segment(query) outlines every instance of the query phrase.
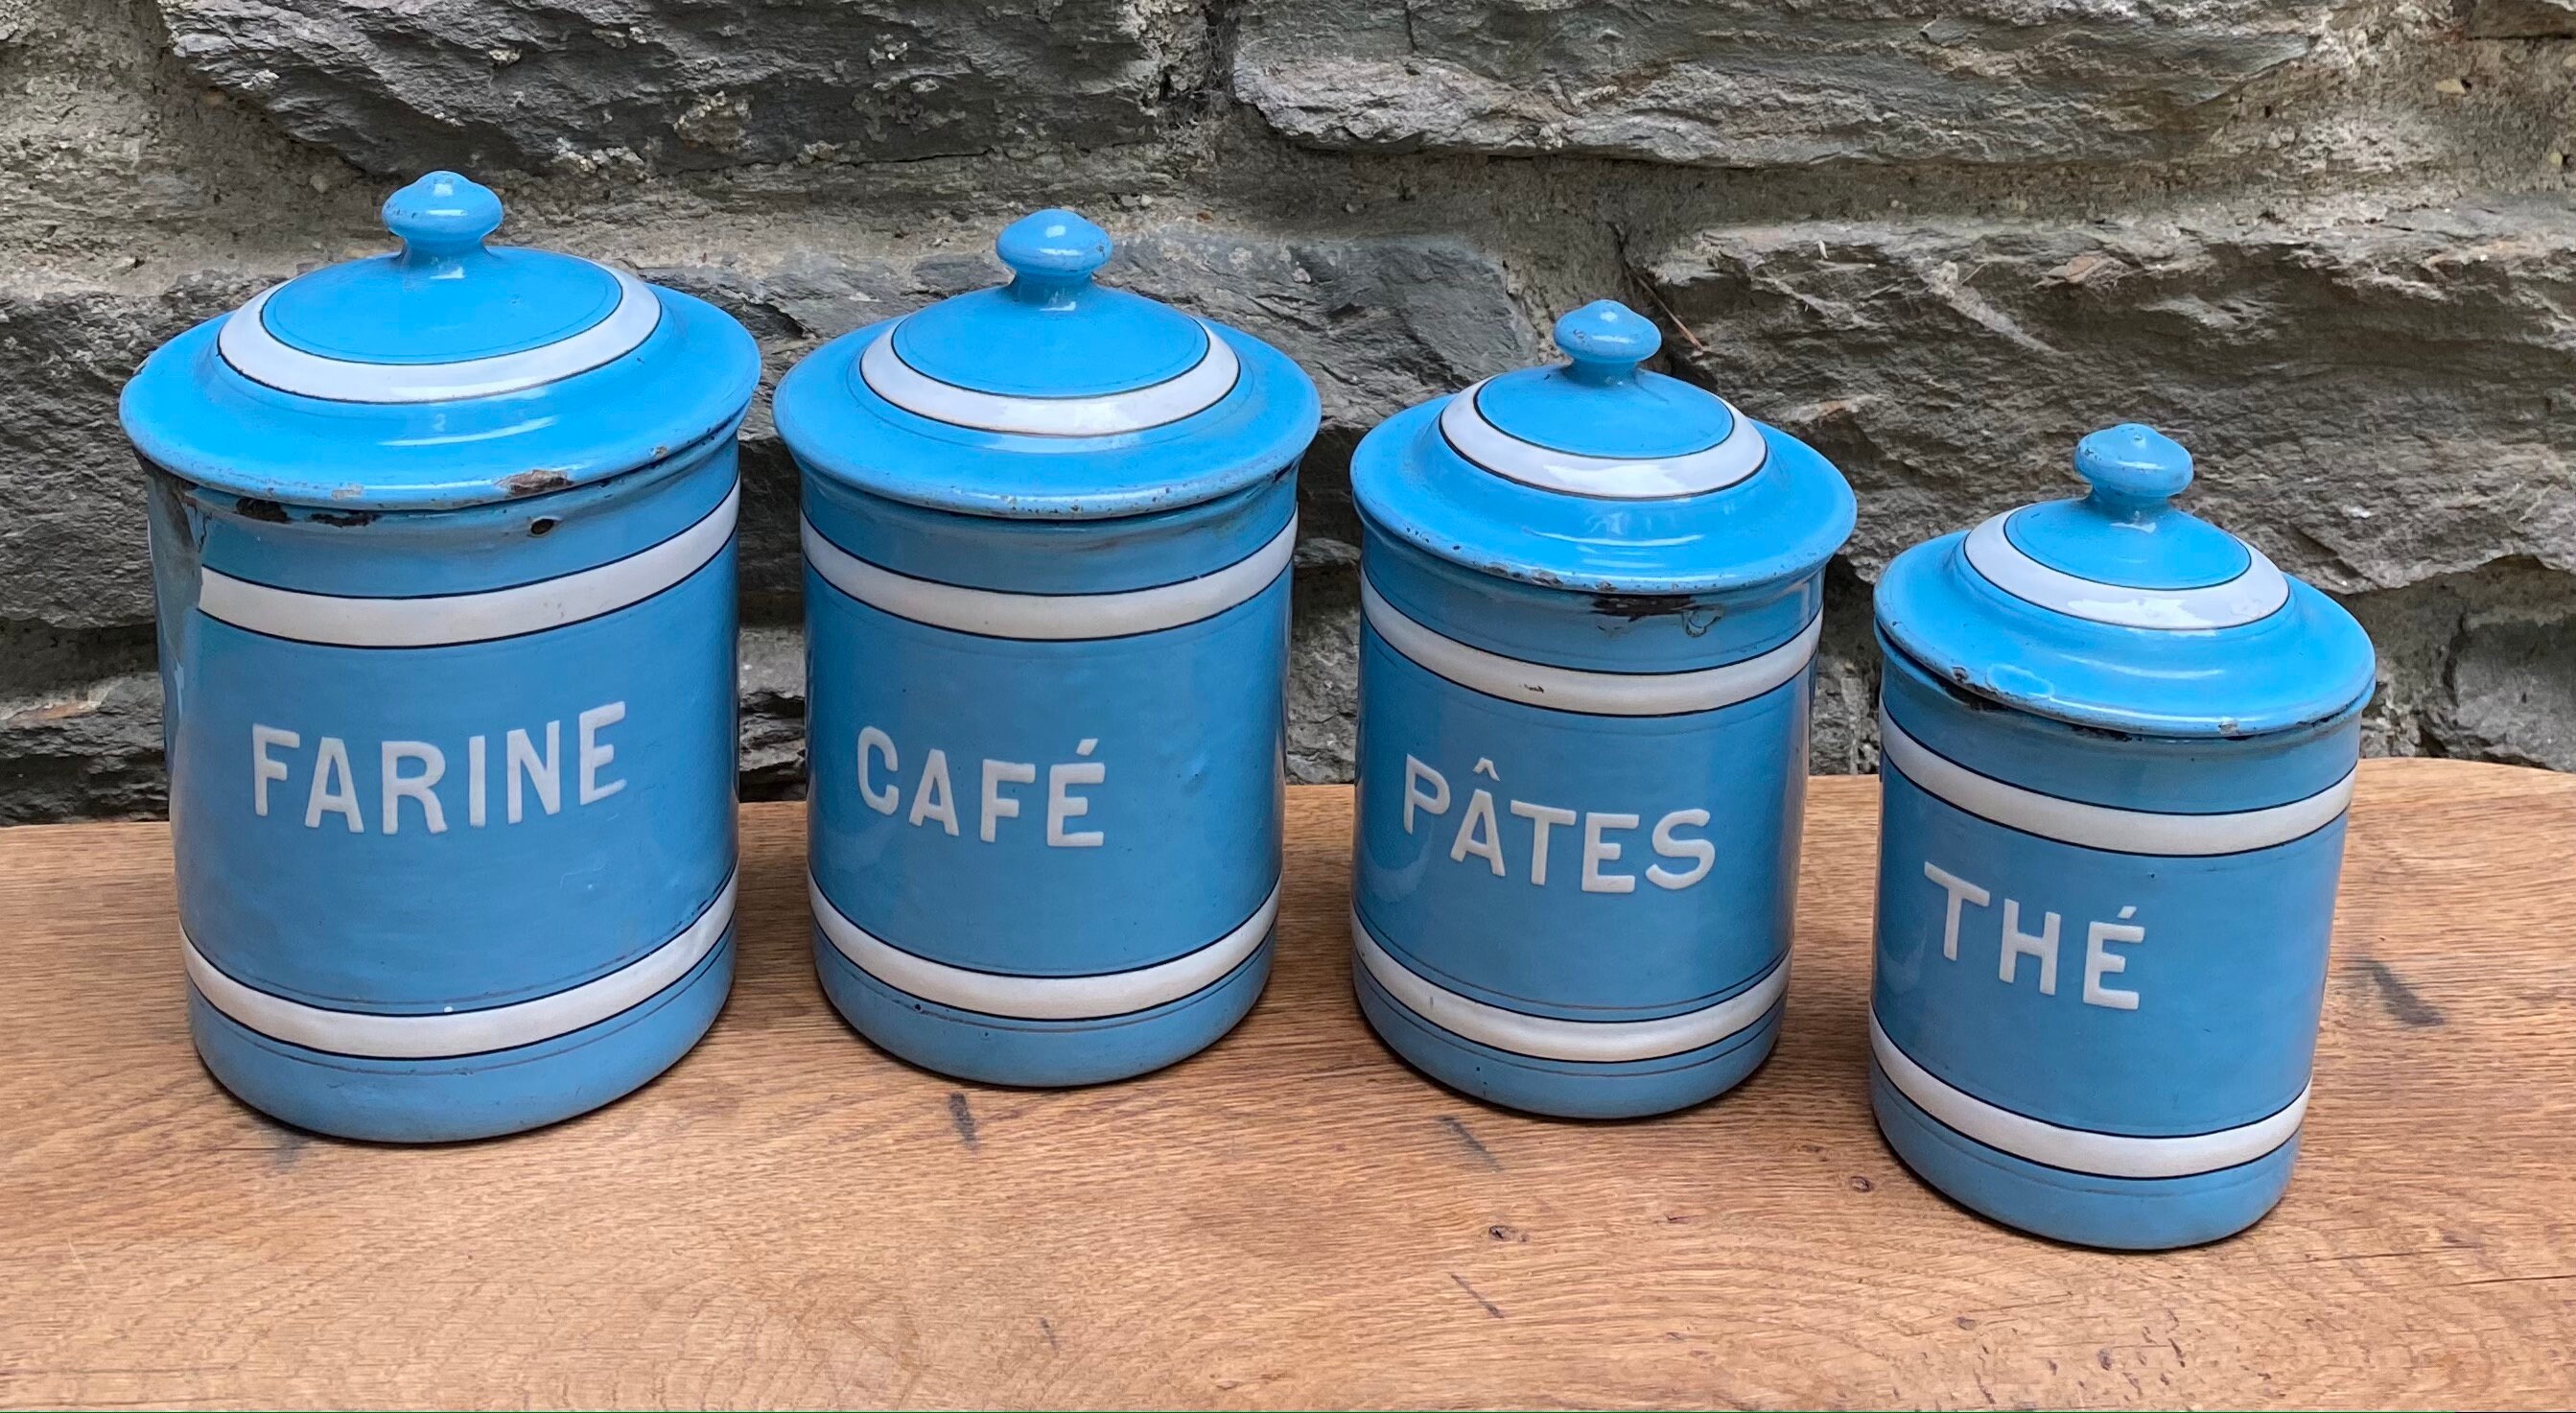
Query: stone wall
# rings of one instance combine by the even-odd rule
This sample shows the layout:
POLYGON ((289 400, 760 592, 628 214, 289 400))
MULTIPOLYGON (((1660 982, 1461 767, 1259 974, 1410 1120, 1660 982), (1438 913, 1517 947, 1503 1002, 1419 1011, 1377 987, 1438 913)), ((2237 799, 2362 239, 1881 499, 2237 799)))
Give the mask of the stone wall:
MULTIPOLYGON (((138 481, 113 419, 116 390, 150 346, 276 278, 381 246, 374 207, 399 179, 438 164, 469 169, 511 201, 510 238, 607 257, 724 304, 761 337, 773 375, 824 338, 992 277, 990 233, 1037 204, 1078 205, 1125 241, 1116 277, 1278 341, 1318 376, 1327 424, 1307 468, 1291 710, 1294 774, 1329 781, 1349 771, 1355 539, 1343 462, 1359 433, 1400 406, 1536 357, 1554 311, 1611 294, 1666 321, 1668 367, 1815 441, 1861 490, 1861 528, 1832 575, 1815 764, 1871 768, 1869 585, 1903 544, 2063 486, 2073 437, 2123 417, 2157 422, 2200 454, 2198 504, 2355 609, 2384 651, 2370 748, 2576 767, 2576 233, 2566 156, 2576 138, 2576 0, 439 0, 0 0, 0 822, 151 813, 160 806, 158 712, 138 481)), ((802 701, 791 467, 761 413, 746 432, 745 783, 753 795, 797 789, 802 701)))

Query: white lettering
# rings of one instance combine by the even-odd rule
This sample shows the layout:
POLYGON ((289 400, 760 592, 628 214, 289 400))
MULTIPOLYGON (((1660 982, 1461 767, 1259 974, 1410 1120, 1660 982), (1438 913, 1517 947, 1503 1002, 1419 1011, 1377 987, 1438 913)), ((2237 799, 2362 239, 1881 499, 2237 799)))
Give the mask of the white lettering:
POLYGON ((474 734, 468 742, 469 780, 468 818, 470 827, 483 828, 487 822, 487 737, 482 734, 474 734))
POLYGON ((1657 822, 1651 837, 1656 853, 1667 858, 1694 860, 1690 869, 1676 872, 1655 864, 1646 870, 1647 879, 1661 887, 1677 891, 1700 881, 1712 870, 1716 852, 1712 842, 1703 838, 1679 838, 1673 832, 1676 826, 1705 827, 1712 816, 1704 809, 1693 808, 1669 812, 1657 822))
POLYGON ((2054 912, 2045 913, 2042 932, 2034 936, 2020 931, 2020 904, 2008 896, 2004 901, 2003 936, 1998 975, 2001 981, 2012 985, 2016 980, 2018 958, 2026 954, 2039 960, 2039 992, 2044 995, 2055 995, 2061 916, 2054 912))
POLYGON ((1579 816, 1572 810, 1515 800, 1509 803, 1510 813, 1530 820, 1532 825, 1531 866, 1529 880, 1534 886, 1545 886, 1548 872, 1551 827, 1559 825, 1573 825, 1579 816))
POLYGON ((891 815, 900 805, 900 790, 889 783, 880 791, 872 784, 871 753, 882 753, 887 772, 899 771, 899 761, 893 741, 883 730, 871 725, 861 729, 858 738, 857 770, 859 791, 865 803, 879 814, 891 815))
POLYGON ((380 777, 383 833, 390 836, 399 832, 401 799, 410 798, 419 801, 427 828, 433 834, 446 831, 441 804, 432 789, 444 774, 444 754, 430 743, 415 741, 384 741, 380 748, 380 777), (404 776, 397 767, 403 761, 420 762, 425 768, 417 775, 404 776))
POLYGON ((1445 813, 1449 805, 1450 794, 1448 784, 1441 773, 1408 754, 1406 758, 1406 771, 1403 825, 1408 835, 1414 832, 1417 805, 1426 812, 1437 815, 1445 813), (1436 788, 1436 794, 1423 792, 1419 787, 1426 782, 1436 788))
POLYGON ((929 820, 937 820, 949 836, 959 835, 959 822, 954 806, 949 766, 944 749, 932 748, 926 755, 922 777, 917 784, 908 822, 916 827, 929 820))
POLYGON ((1584 819, 1581 891, 1600 893, 1629 893, 1636 889, 1635 875, 1604 873, 1600 864, 1620 859, 1623 846, 1603 840, 1604 829, 1635 829, 1641 819, 1637 814, 1596 812, 1587 814, 1584 819))
POLYGON ((1500 844, 1493 798, 1490 792, 1480 788, 1473 792, 1449 852, 1453 861, 1462 861, 1470 854, 1486 859, 1494 876, 1507 876, 1500 844))
MULTIPOLYGON (((1923 865, 1924 875, 1945 890, 1946 895, 1943 941, 1943 951, 1946 959, 1956 961, 1963 903, 1983 907, 1990 905, 1991 895, 1987 890, 1952 874, 1927 861, 1923 865)), ((2004 980, 2011 980, 2008 972, 2004 980)))
POLYGON ((2094 922, 2089 925, 2082 999, 2087 1004, 2123 1010, 2138 1010, 2140 996, 2135 991, 2109 988, 2100 984, 2103 976, 2125 971, 2127 959, 2104 950, 2107 943, 2135 944, 2146 939, 2146 929, 2124 921, 2135 915, 2137 908, 2133 905, 2121 909, 2119 923, 2094 922))
MULTIPOLYGON (((1064 826, 1066 820, 1088 814, 1091 801, 1070 795, 1069 787, 1075 785, 1097 785, 1105 781, 1105 763, 1096 761, 1055 764, 1049 768, 1046 841, 1050 847, 1101 847, 1106 838, 1101 831, 1067 831, 1064 826)), ((1077 755, 1088 756, 1097 746, 1096 738, 1086 738, 1077 746, 1077 755)))
POLYGON ((1000 819, 1019 817, 1021 813, 1020 801, 1001 795, 999 787, 1004 782, 1027 784, 1036 781, 1037 773, 1034 763, 1007 762, 988 758, 982 762, 980 837, 984 843, 995 842, 1000 819))
POLYGON ((305 827, 312 829, 319 828, 321 816, 326 812, 343 814, 350 833, 363 833, 363 816, 356 796, 353 773, 344 739, 324 735, 319 741, 315 777, 308 798, 305 827))
POLYGON ((587 805, 622 791, 626 782, 621 779, 601 785, 597 780, 597 771, 615 760, 615 748, 598 743, 598 731, 624 720, 627 711, 621 700, 582 712, 578 719, 579 745, 579 803, 587 805))
POLYGON ((300 747, 299 733, 254 723, 251 728, 254 760, 254 814, 265 817, 268 813, 268 786, 271 781, 284 781, 290 776, 287 764, 272 758, 268 753, 272 745, 295 749, 300 747))
POLYGON ((522 781, 533 788, 546 815, 559 813, 561 796, 560 757, 560 721, 548 721, 545 726, 545 754, 540 761, 526 730, 512 728, 505 737, 506 815, 508 823, 521 823, 523 816, 522 781))

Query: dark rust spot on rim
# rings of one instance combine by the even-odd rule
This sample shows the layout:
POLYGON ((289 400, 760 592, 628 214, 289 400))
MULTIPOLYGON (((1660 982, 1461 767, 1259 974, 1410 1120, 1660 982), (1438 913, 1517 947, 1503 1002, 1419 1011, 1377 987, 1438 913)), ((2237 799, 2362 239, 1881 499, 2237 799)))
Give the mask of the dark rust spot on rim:
POLYGON ((291 518, 285 507, 277 501, 244 497, 236 499, 236 509, 244 518, 267 523, 284 524, 291 523, 291 518))
POLYGON ((522 497, 542 494, 568 488, 573 484, 570 476, 560 470, 537 468, 501 478, 496 484, 507 496, 522 497))

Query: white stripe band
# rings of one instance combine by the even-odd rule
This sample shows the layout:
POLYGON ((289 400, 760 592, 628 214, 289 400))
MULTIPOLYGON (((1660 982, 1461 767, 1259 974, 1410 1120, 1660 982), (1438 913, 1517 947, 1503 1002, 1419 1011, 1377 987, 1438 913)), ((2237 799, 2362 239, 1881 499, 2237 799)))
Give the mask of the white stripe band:
POLYGON ((1166 381, 1127 392, 1085 397, 1034 397, 982 392, 937 380, 908 365, 894 348, 893 324, 860 355, 859 370, 869 388, 899 408, 942 423, 1004 433, 1066 437, 1097 437, 1142 431, 1191 416, 1222 400, 1235 387, 1240 371, 1236 353, 1214 328, 1200 321, 1208 343, 1203 358, 1186 371, 1166 381))
POLYGON ((517 636, 595 618, 645 600, 691 577, 720 551, 733 535, 740 501, 737 484, 716 508, 678 535, 626 558, 536 583, 474 593, 412 598, 365 598, 302 592, 237 579, 211 568, 202 569, 197 607, 212 618, 271 636, 332 646, 413 648, 470 643, 517 636))
POLYGON ((1008 639, 1049 641, 1104 639, 1172 629, 1216 616, 1264 593, 1288 566, 1295 548, 1297 521, 1295 516, 1261 549, 1230 566, 1198 578, 1145 589, 1089 594, 1032 594, 948 584, 911 577, 859 559, 826 538, 809 520, 801 525, 807 561, 828 583, 853 599, 908 620, 954 631, 1008 639))
POLYGON ((1441 430, 1461 456, 1494 474, 1546 490, 1611 499, 1657 499, 1698 494, 1730 486, 1754 474, 1767 460, 1767 444, 1755 424, 1727 403, 1732 422, 1729 434, 1714 446, 1678 456, 1646 459, 1608 458, 1559 451, 1519 439, 1494 426, 1482 413, 1476 399, 1486 384, 1481 381, 1452 397, 1440 416, 1441 430))
POLYGON ((2245 571, 2224 583, 2191 589, 2145 589, 2091 581, 2041 564, 2012 543, 2005 527, 2011 511, 1983 522, 1966 536, 1965 555, 1976 571, 2003 591, 2039 607, 2081 619, 2118 626, 2163 630, 2219 629, 2256 622, 2280 609, 2288 601, 2287 577, 2255 547, 2245 545, 2250 561, 2245 571))
POLYGON ((282 391, 319 399, 374 404, 417 404, 492 396, 542 385, 599 367, 637 348, 657 327, 663 310, 652 288, 629 273, 601 266, 618 283, 620 301, 602 321, 557 342, 509 354, 438 364, 371 363, 331 358, 292 347, 267 330, 263 317, 266 304, 282 285, 264 290, 227 317, 218 334, 218 348, 225 362, 249 378, 282 391))
POLYGON ((733 917, 739 876, 736 870, 701 914, 675 937, 630 964, 591 981, 537 999, 472 1011, 403 1015, 355 1012, 315 1007, 245 985, 216 968, 182 932, 186 972, 198 991, 220 1012, 253 1031, 289 1043, 336 1054, 383 1059, 432 1059, 483 1053, 543 1042, 605 1020, 650 999, 694 970, 724 939, 733 917))
POLYGON ((2173 857, 2215 856, 2271 847, 2305 837, 2333 821, 2347 809, 2354 788, 2354 772, 2313 796, 2271 808, 2222 814, 2178 814, 2114 808, 2038 793, 1978 773, 1934 752, 1900 729, 1882 707, 1879 718, 1883 759, 1925 792, 1989 821, 2052 840, 2112 852, 2173 857))
POLYGON ((1583 1021, 1533 1015, 1490 1005, 1431 983, 1387 952, 1354 913, 1351 926, 1356 958, 1372 978, 1406 1008, 1444 1031, 1514 1054, 1565 1061, 1607 1063, 1652 1059, 1713 1045, 1760 1022, 1784 995, 1790 969, 1785 953, 1755 986, 1713 1006, 1678 1015, 1638 1021, 1583 1021))
POLYGON ((2119 1135, 2059 1126, 2007 1110, 1955 1088, 1920 1066, 1886 1035, 1873 1012, 1869 1025, 1874 1059, 1896 1089, 1937 1121, 1980 1143, 2027 1160, 2070 1171, 2113 1178, 2151 1179, 2184 1177, 2237 1166, 2272 1153, 2298 1133, 2313 1088, 2310 1084, 2286 1108, 2251 1124, 2210 1133, 2171 1137, 2119 1135))
POLYGON ((1497 698, 1557 711, 1618 716, 1661 716, 1712 710, 1755 698, 1795 678, 1811 661, 1821 634, 1821 616, 1814 619, 1790 641, 1754 657, 1715 668, 1677 673, 1608 673, 1526 662, 1453 640, 1412 619, 1383 598, 1363 574, 1361 590, 1365 621, 1396 651, 1423 668, 1454 683, 1497 698))
POLYGON ((1220 981, 1253 955, 1269 936, 1279 908, 1281 889, 1277 883, 1251 917, 1221 939, 1170 961, 1119 972, 1079 976, 1035 976, 994 973, 951 966, 896 947, 865 931, 836 908, 809 874, 811 909, 826 939, 853 964, 890 987, 923 1000, 983 1014, 1035 1020, 1083 1020, 1130 1014, 1191 996, 1220 981))

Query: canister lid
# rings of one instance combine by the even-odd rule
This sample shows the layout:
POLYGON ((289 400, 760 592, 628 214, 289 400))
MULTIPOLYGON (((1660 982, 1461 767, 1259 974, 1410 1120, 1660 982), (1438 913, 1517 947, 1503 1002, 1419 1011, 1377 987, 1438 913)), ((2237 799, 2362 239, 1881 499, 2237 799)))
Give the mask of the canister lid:
POLYGON ((504 499, 598 480, 731 431, 757 385, 758 355, 746 332, 714 308, 584 258, 488 244, 504 213, 494 192, 453 173, 434 172, 391 195, 382 211, 398 251, 323 268, 273 287, 158 350, 125 391, 127 430, 149 459, 203 485, 262 498, 339 507, 425 509, 504 499))
POLYGON ((1092 518, 1131 514, 1207 501, 1283 470, 1301 454, 1320 422, 1320 403, 1311 380, 1275 349, 1249 336, 1095 279, 1114 252, 1107 232, 1072 211, 1051 208, 1023 218, 1003 230, 994 247, 1011 278, 834 340, 789 372, 774 401, 779 431, 808 470, 896 500, 973 514, 1020 518, 1092 518))
POLYGON ((1796 577, 1815 570, 1846 540, 1854 524, 1853 494, 1836 468, 1797 439, 1754 421, 1711 392, 1641 367, 1662 341, 1652 322, 1613 301, 1598 301, 1561 317, 1553 334, 1566 363, 1502 374, 1391 420, 1372 432, 1353 461, 1354 490, 1364 510, 1387 531, 1434 555, 1498 576, 1577 591, 1654 594, 1722 592, 1796 577))
POLYGON ((2193 460, 2183 447, 2148 427, 2123 423, 2081 440, 2073 462, 2087 495, 2020 508, 1907 551, 1884 574, 1876 596, 1878 622, 1889 639, 1944 680, 1998 702, 2077 724, 2171 736, 2241 736, 2291 728, 2335 717, 2368 698, 2376 662, 2366 634, 2340 606, 2279 570, 2261 551, 2170 503, 2193 480, 2193 460))

